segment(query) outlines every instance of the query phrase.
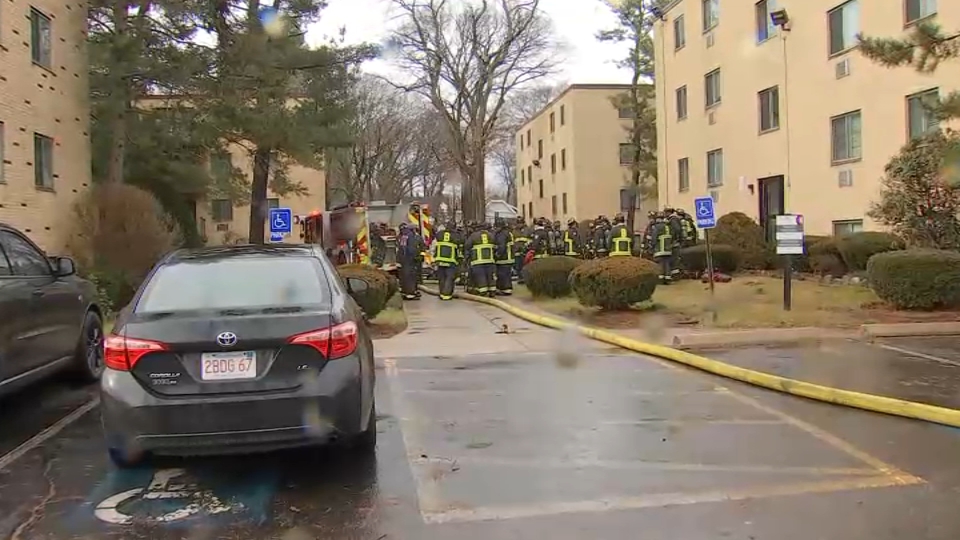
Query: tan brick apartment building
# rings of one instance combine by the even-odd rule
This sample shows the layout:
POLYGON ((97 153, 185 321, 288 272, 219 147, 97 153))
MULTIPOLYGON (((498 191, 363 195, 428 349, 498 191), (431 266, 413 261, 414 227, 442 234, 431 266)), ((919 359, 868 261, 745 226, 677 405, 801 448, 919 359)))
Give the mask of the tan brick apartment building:
POLYGON ((61 250, 68 231, 73 202, 91 181, 87 64, 85 55, 86 3, 78 0, 7 0, 0 5, 0 220, 21 229, 42 247, 53 252, 61 250))
POLYGON ((766 223, 768 217, 784 212, 804 214, 808 233, 844 233, 877 227, 866 215, 870 203, 877 196, 884 165, 910 137, 938 127, 922 105, 924 97, 960 88, 960 64, 946 63, 933 75, 920 75, 909 68, 885 69, 868 61, 856 50, 856 35, 900 36, 919 20, 935 17, 949 30, 960 30, 960 0, 675 0, 664 11, 665 20, 656 26, 659 160, 659 197, 662 204, 691 209, 694 197, 713 195, 719 212, 742 211, 766 223), (771 23, 770 12, 784 9, 789 22, 786 30, 771 23))
MULTIPOLYGON (((581 220, 594 218, 601 214, 611 217, 620 211, 622 192, 629 183, 631 152, 627 142, 630 117, 628 111, 619 111, 610 99, 628 90, 630 85, 600 84, 575 84, 570 86, 517 131, 517 166, 518 206, 523 217, 543 217, 564 222, 571 217, 581 220)), ((656 207, 656 201, 647 201, 642 205, 644 209, 656 207)))

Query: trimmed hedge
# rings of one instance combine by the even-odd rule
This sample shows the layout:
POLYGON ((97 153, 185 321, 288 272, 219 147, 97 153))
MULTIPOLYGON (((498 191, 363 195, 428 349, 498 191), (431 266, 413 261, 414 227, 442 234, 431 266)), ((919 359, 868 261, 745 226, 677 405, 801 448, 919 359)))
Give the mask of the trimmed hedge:
POLYGON ((893 234, 882 232, 860 232, 837 238, 837 246, 841 257, 849 271, 862 271, 866 269, 868 261, 875 254, 901 250, 907 248, 902 239, 893 234))
POLYGON ((388 273, 368 265, 356 264, 337 266, 338 272, 343 279, 354 278, 364 280, 368 285, 367 290, 352 295, 369 319, 375 318, 386 307, 388 300, 399 290, 399 285, 396 279, 388 273))
POLYGON ((525 282, 527 288, 534 297, 540 297, 559 298, 571 295, 570 275, 573 270, 584 262, 581 260, 564 256, 551 256, 546 258, 536 259, 522 269, 525 282))
POLYGON ((836 238, 832 237, 823 237, 818 241, 812 242, 807 248, 809 268, 811 272, 821 275, 829 275, 833 277, 842 277, 848 273, 848 269, 841 256, 836 238))
POLYGON ((874 255, 868 260, 866 269, 869 285, 879 297, 898 309, 911 310, 929 310, 960 307, 960 253, 954 251, 923 249, 912 249, 886 252, 874 255))
POLYGON ((587 306, 596 306, 606 310, 626 309, 633 304, 649 300, 656 289, 659 279, 659 266, 651 261, 634 257, 608 257, 584 262, 570 273, 570 282, 573 290, 581 304, 587 306))
POLYGON ((711 231, 711 241, 718 245, 729 245, 740 251, 740 268, 751 270, 763 270, 771 267, 773 260, 771 251, 767 244, 763 227, 744 213, 738 212, 733 212, 723 215, 718 219, 716 228, 711 231))
MULTIPOLYGON (((711 245, 712 256, 715 270, 726 273, 733 273, 737 271, 740 263, 740 253, 735 247, 721 244, 711 245)), ((680 254, 681 267, 686 271, 700 273, 704 272, 707 268, 706 244, 700 244, 681 249, 680 254)))

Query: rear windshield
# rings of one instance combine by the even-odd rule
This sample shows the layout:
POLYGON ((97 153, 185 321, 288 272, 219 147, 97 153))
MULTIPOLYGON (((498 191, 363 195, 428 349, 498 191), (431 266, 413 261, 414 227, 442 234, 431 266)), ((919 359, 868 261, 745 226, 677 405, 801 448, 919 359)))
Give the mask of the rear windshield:
POLYGON ((329 302, 329 289, 322 277, 324 272, 320 262, 311 257, 278 257, 274 258, 229 258, 212 261, 181 261, 161 267, 149 281, 136 307, 136 313, 237 309, 252 309, 274 307, 324 305, 329 302))

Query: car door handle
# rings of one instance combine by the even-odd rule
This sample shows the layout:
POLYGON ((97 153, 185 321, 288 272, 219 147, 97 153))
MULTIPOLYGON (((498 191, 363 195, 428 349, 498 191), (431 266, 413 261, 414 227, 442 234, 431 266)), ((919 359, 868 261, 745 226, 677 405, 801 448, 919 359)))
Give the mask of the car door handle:
POLYGON ((35 297, 41 297, 45 296, 46 292, 42 290, 37 289, 32 292, 32 296, 35 297))

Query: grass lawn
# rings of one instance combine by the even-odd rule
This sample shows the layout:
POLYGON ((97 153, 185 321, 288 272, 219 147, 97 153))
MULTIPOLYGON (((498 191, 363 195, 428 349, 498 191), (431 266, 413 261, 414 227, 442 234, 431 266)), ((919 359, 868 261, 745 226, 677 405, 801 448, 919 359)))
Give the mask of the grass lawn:
POLYGON ((708 284, 692 280, 684 280, 668 286, 659 286, 650 302, 639 305, 628 311, 606 312, 582 306, 573 298, 534 300, 527 290, 521 287, 515 293, 518 300, 532 303, 543 310, 580 320, 587 324, 608 328, 632 328, 650 323, 668 326, 692 326, 724 328, 818 327, 851 328, 870 323, 921 322, 959 319, 960 314, 954 312, 918 313, 894 311, 884 306, 870 289, 861 285, 825 285, 812 280, 793 281, 792 311, 787 312, 782 309, 783 283, 781 279, 768 276, 742 275, 736 277, 729 283, 717 283, 712 299, 708 284), (716 312, 715 322, 710 312, 716 312))

